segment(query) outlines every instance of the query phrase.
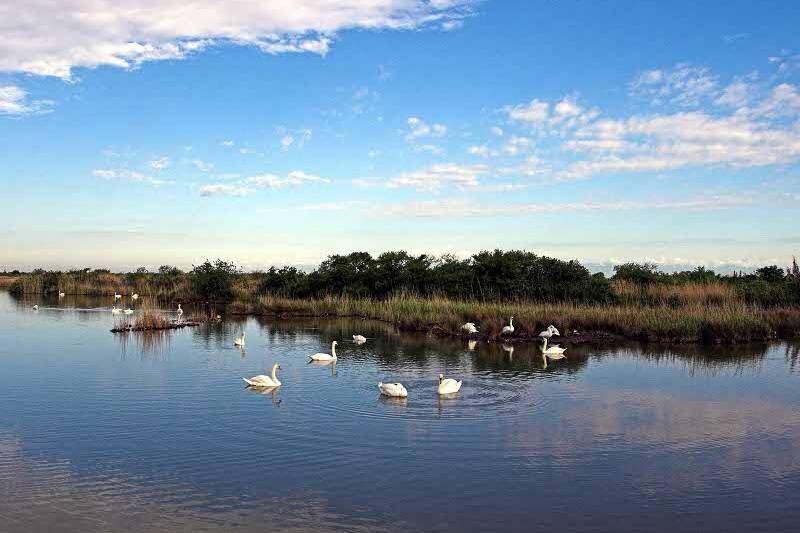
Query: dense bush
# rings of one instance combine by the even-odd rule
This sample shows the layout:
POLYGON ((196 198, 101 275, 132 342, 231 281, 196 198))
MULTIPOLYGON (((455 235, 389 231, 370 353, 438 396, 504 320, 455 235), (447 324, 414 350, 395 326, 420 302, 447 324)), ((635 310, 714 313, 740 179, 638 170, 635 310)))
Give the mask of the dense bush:
POLYGON ((206 261, 200 265, 194 266, 189 275, 191 293, 197 298, 203 299, 207 301, 222 301, 229 300, 232 295, 232 289, 234 280, 241 272, 235 264, 226 262, 218 259, 214 262, 206 261))

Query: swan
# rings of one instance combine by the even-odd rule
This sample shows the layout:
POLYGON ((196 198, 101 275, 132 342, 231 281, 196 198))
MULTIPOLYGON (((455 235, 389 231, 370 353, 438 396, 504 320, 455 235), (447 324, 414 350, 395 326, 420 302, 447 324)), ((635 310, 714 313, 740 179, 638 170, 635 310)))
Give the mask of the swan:
POLYGON ((309 356, 310 360, 315 361, 336 361, 337 359, 335 348, 337 341, 333 341, 331 347, 331 354, 323 353, 316 353, 309 356))
POLYGON ((139 296, 138 293, 135 293, 130 297, 134 300, 138 300, 139 296))
POLYGON ((546 330, 543 331, 539 333, 539 337, 545 338, 549 338, 553 336, 554 335, 560 336, 560 334, 556 328, 552 325, 549 325, 546 330))
POLYGON ((468 334, 478 333, 478 330, 474 323, 468 322, 461 326, 461 329, 467 333, 468 334))
POLYGON ((455 393, 459 391, 463 382, 448 378, 446 380, 443 375, 444 374, 439 374, 438 381, 438 394, 442 395, 455 393))
POLYGON ((65 293, 63 292, 59 292, 58 297, 61 298, 65 297, 65 293))
POLYGON ((409 395, 406 389, 401 383, 385 383, 379 382, 378 387, 381 394, 386 396, 395 397, 405 398, 409 395))
POLYGON ((33 310, 37 311, 39 310, 39 306, 36 304, 34 304, 32 308, 33 310))
POLYGON ((551 360, 556 360, 565 359, 566 357, 564 354, 567 348, 562 348, 558 345, 551 345, 550 347, 546 346, 548 345, 547 338, 544 338, 544 343, 541 350, 544 355, 551 360))
POLYGON ((130 315, 134 313, 134 310, 130 308, 126 308, 124 311, 125 316, 126 315, 130 315))
POLYGON ((179 303, 176 311, 178 315, 182 315, 183 313, 183 311, 181 307, 181 304, 179 303))
POLYGON ((247 385, 253 387, 276 387, 281 385, 281 381, 278 380, 277 375, 277 370, 281 369, 280 364, 276 363, 272 367, 271 372, 271 376, 263 375, 259 375, 249 378, 242 378, 247 385))
POLYGON ((352 337, 354 342, 357 344, 361 344, 365 343, 367 339, 364 336, 360 335, 353 335, 352 337))
POLYGON ((241 335, 241 336, 235 338, 234 343, 235 346, 244 346, 245 342, 246 332, 243 331, 241 335))
POLYGON ((114 296, 115 300, 118 300, 122 298, 122 295, 118 294, 115 290, 114 296))
POLYGON ((513 321, 514 317, 512 316, 511 315, 509 325, 506 326, 502 328, 501 334, 505 335, 508 334, 513 334, 515 329, 513 325, 513 321))
POLYGON ((118 308, 115 306, 113 306, 111 310, 112 314, 120 314, 122 311, 122 309, 118 308))

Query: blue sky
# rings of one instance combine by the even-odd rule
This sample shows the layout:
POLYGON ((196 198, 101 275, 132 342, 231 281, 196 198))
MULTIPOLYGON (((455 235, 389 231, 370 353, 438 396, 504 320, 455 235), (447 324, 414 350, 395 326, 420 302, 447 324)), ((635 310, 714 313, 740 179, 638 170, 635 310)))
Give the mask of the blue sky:
POLYGON ((785 264, 800 250, 797 216, 800 197, 800 4, 789 2, 555 2, 440 0, 343 0, 332 7, 322 0, 217 3, 198 0, 189 12, 178 0, 101 2, 44 0, 23 5, 0 0, 0 268, 107 266, 120 269, 169 263, 187 267, 206 258, 223 257, 253 269, 275 264, 314 264, 330 253, 403 249, 416 253, 467 255, 480 249, 519 248, 594 264, 646 259, 669 265, 704 264, 715 267, 785 264))

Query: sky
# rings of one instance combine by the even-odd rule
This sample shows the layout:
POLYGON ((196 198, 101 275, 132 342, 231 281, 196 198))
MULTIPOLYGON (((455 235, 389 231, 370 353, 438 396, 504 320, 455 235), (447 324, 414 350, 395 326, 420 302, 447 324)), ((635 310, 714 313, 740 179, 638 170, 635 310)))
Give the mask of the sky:
POLYGON ((521 249, 601 267, 628 261, 653 261, 667 269, 699 264, 722 269, 788 264, 800 250, 800 2, 685 1, 339 0, 210 1, 154 0, 0 0, 0 269, 109 267, 120 270, 169 264, 185 267, 217 256, 254 270, 282 264, 314 265, 333 252, 404 250, 414 253, 467 255, 485 249, 521 249))

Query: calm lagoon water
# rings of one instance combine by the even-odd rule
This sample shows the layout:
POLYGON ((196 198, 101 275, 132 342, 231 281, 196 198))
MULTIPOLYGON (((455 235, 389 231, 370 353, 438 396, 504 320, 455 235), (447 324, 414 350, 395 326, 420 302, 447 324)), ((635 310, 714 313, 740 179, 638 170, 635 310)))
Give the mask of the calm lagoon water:
POLYGON ((355 320, 264 321, 251 318, 161 334, 112 335, 111 299, 37 300, 43 309, 31 311, 34 300, 17 301, 0 291, 0 532, 204 531, 630 531, 796 531, 800 520, 800 344, 777 344, 740 347, 569 347, 567 363, 550 363, 546 369, 535 345, 502 346, 402 335, 385 325, 355 320), (281 363, 283 387, 263 395, 245 388, 240 377, 267 372, 273 362, 281 363), (438 399, 435 390, 437 373, 465 380, 462 392, 456 398, 438 399), (379 399, 377 381, 403 381, 411 394, 406 402, 379 399), (339 360, 335 367, 307 364, 307 354, 327 349, 337 339, 339 360), (233 339, 243 329, 248 333, 246 350, 234 348, 233 339), (357 332, 369 341, 360 347, 347 340, 357 332))

